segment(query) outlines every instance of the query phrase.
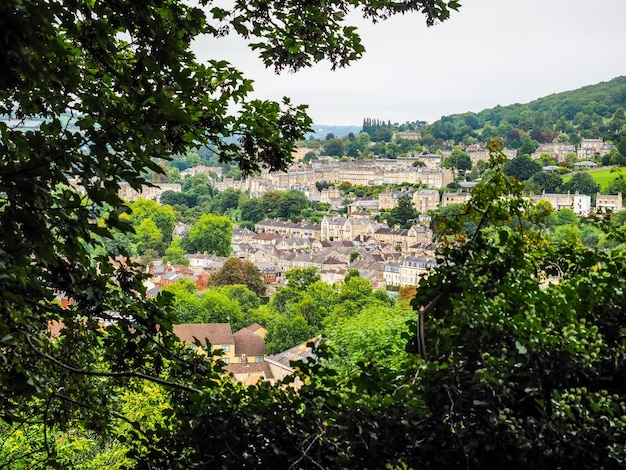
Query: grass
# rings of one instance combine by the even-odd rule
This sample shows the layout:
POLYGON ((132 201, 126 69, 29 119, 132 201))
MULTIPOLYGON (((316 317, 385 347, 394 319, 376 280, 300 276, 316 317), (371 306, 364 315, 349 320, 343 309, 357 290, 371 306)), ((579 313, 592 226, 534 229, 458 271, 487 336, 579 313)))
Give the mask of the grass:
MULTIPOLYGON (((580 171, 587 171, 600 186, 602 192, 610 182, 614 179, 621 175, 626 175, 626 167, 612 167, 608 168, 604 168, 585 170, 580 171)), ((573 173, 563 176, 563 182, 567 182, 572 177, 573 173)))

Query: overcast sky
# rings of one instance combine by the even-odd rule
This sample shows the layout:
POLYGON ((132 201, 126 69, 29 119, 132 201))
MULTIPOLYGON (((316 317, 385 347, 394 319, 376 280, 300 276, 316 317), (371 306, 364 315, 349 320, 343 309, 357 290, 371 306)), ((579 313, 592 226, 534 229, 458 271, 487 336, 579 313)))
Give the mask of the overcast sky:
POLYGON ((310 114, 316 124, 357 125, 366 117, 402 122, 420 120, 432 122, 444 115, 480 110, 498 105, 528 102, 540 97, 605 81, 626 74, 626 0, 461 0, 462 7, 445 22, 428 28, 422 16, 416 14, 397 17, 375 25, 363 22, 359 30, 366 50, 364 57, 348 68, 331 72, 326 62, 295 74, 286 72, 279 76, 264 68, 259 59, 237 38, 229 37, 212 44, 197 43, 198 58, 226 59, 255 81, 256 98, 279 100, 288 95, 294 103, 308 103, 310 114))

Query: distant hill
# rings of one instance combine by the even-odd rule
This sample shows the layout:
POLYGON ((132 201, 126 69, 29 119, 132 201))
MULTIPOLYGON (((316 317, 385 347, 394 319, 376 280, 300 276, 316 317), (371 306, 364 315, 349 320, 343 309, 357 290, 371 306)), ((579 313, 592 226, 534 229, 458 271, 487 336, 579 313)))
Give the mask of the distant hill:
POLYGON ((306 138, 309 139, 311 136, 315 139, 324 139, 328 133, 332 133, 336 137, 342 137, 346 136, 350 133, 358 134, 362 129, 362 127, 358 125, 334 125, 314 124, 313 126, 314 132, 306 134, 306 138))
POLYGON ((574 90, 554 94, 538 99, 526 104, 514 104, 507 106, 498 106, 475 113, 471 112, 446 116, 422 129, 422 135, 426 142, 441 140, 458 143, 476 140, 485 141, 494 136, 501 136, 509 146, 520 146, 521 138, 526 135, 538 142, 549 142, 558 137, 565 138, 576 144, 582 138, 602 138, 609 141, 614 140, 622 131, 626 131, 626 77, 619 77, 612 80, 574 90))

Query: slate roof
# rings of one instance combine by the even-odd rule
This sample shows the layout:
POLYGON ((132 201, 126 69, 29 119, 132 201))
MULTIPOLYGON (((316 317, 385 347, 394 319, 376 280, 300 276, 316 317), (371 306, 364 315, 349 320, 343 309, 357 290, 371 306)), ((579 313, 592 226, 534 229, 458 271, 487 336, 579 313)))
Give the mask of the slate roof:
POLYGON ((268 358, 285 366, 290 366, 290 361, 306 361, 310 358, 314 358, 315 356, 312 351, 312 348, 306 345, 311 342, 318 343, 322 337, 318 336, 295 346, 287 350, 269 357, 268 358))

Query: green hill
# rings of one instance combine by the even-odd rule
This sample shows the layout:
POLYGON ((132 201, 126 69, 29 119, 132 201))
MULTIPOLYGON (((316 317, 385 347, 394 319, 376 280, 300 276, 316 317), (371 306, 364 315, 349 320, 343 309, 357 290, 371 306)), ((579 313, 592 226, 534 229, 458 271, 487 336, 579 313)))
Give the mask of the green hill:
POLYGON ((550 142, 557 138, 578 144, 582 138, 602 138, 607 141, 614 141, 619 139, 621 133, 626 133, 626 77, 619 77, 612 80, 574 90, 554 94, 538 99, 526 104, 514 104, 507 106, 498 106, 475 113, 471 112, 446 116, 424 128, 422 132, 422 138, 426 144, 438 141, 451 141, 468 144, 477 141, 486 141, 495 136, 501 137, 509 147, 518 148, 526 137, 540 143, 550 142))

